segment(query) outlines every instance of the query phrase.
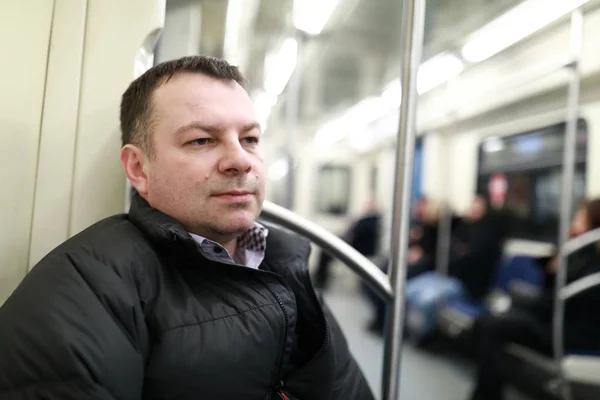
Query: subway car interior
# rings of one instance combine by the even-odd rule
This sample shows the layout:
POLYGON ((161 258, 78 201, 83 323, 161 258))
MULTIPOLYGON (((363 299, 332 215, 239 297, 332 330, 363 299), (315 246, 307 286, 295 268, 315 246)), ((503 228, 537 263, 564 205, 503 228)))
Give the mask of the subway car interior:
POLYGON ((309 268, 314 286, 340 323, 350 349, 376 398, 428 400, 491 399, 526 400, 600 400, 600 310, 600 216, 600 115, 600 0, 0 0, 0 121, 2 144, 0 151, 0 305, 6 301, 35 265, 57 246, 103 218, 129 211, 132 189, 120 163, 121 137, 118 118, 121 95, 130 82, 155 65, 189 55, 207 55, 227 60, 241 70, 261 129, 266 195, 261 218, 312 240, 309 268))

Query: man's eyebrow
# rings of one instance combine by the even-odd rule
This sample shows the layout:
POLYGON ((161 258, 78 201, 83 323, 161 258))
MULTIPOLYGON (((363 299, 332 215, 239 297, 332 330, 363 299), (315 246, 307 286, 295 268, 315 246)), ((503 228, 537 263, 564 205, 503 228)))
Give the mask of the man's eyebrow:
POLYGON ((262 134, 262 129, 260 123, 256 122, 255 122, 245 125, 242 131, 244 132, 248 132, 256 129, 260 131, 262 134))
POLYGON ((194 121, 182 126, 176 130, 175 134, 177 135, 185 133, 192 130, 199 130, 204 131, 210 133, 215 133, 221 131, 220 127, 213 125, 206 124, 199 121, 194 121))
MULTIPOLYGON (((185 133, 192 130, 200 130, 209 133, 214 134, 225 131, 225 129, 223 126, 217 125, 206 124, 199 121, 194 121, 181 127, 176 130, 175 134, 178 135, 185 133)), ((254 122, 244 126, 242 129, 242 132, 248 132, 257 129, 262 132, 261 126, 258 122, 254 122)))

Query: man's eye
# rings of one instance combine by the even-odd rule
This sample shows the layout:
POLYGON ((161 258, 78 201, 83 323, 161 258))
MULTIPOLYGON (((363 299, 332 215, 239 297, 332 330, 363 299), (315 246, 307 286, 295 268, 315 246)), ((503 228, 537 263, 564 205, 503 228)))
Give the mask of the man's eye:
POLYGON ((209 139, 205 138, 199 138, 201 139, 197 139, 190 142, 191 144, 200 145, 204 145, 208 144, 209 139))
POLYGON ((242 139, 245 142, 249 144, 257 144, 259 141, 260 140, 256 137, 246 137, 242 139))

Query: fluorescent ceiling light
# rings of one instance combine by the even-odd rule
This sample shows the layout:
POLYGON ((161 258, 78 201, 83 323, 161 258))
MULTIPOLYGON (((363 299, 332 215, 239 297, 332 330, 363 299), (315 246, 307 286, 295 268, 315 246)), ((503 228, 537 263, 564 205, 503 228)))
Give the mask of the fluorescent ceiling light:
POLYGON ((293 0, 293 22, 295 27, 300 30, 312 35, 316 35, 320 34, 327 23, 335 8, 339 2, 339 0, 293 0))
POLYGON ((243 5, 243 0, 229 0, 227 6, 226 25, 224 43, 224 54, 226 59, 233 64, 239 64, 240 60, 239 47, 239 35, 241 26, 243 5))
POLYGON ((257 120, 261 125, 263 132, 266 130, 266 125, 271 112, 272 108, 277 102, 277 97, 267 92, 262 91, 258 94, 254 100, 253 104, 257 118, 257 120))
MULTIPOLYGON (((417 80, 417 90, 419 94, 423 94, 444 83, 461 73, 464 69, 464 64, 457 56, 449 52, 442 52, 424 62, 420 65, 417 80)), ((385 86, 384 90, 381 96, 387 106, 391 108, 398 108, 401 104, 401 84, 400 79, 395 79, 385 86)))
POLYGON ((370 97, 361 101, 348 109, 339 117, 327 123, 318 130, 315 136, 315 146, 319 147, 330 146, 356 131, 362 129, 367 125, 382 117, 390 109, 386 105, 382 97, 370 97))
POLYGON ((292 38, 287 38, 282 44, 278 52, 269 54, 266 58, 265 63, 265 78, 264 87, 267 92, 274 96, 278 96, 282 93, 290 78, 296 66, 298 53, 298 45, 296 40, 292 38))
POLYGON ((350 125, 365 125, 374 121, 380 117, 386 110, 382 97, 370 97, 361 101, 348 109, 344 114, 343 118, 346 123, 350 125))
POLYGON ((376 138, 376 133, 368 129, 364 129, 353 133, 349 136, 349 145, 352 150, 356 152, 361 153, 371 150, 376 144, 378 138, 376 138))
POLYGON ((401 103, 401 84, 400 79, 396 79, 388 84, 384 89, 381 97, 385 104, 390 108, 396 108, 400 107, 401 103))
POLYGON ((504 145, 501 139, 497 137, 491 137, 484 141, 483 146, 483 150, 486 152, 496 152, 501 151, 504 149, 504 145))
MULTIPOLYGON (((393 110, 398 110, 401 103, 401 84, 400 79, 396 79, 386 86, 381 96, 368 98, 361 101, 349 109, 340 117, 324 125, 315 135, 315 147, 329 146, 350 135, 352 141, 351 146, 356 149, 365 147, 358 144, 360 135, 367 135, 373 132, 366 130, 366 126, 386 116, 385 126, 398 124, 398 113, 389 113, 393 110)), ((452 53, 442 52, 426 61, 420 66, 417 78, 417 91, 422 94, 436 87, 461 73, 464 67, 460 59, 452 53)), ((395 129, 386 129, 386 132, 395 132, 395 129)))
POLYGON ((268 174, 269 178, 273 181, 277 181, 283 178, 288 174, 289 170, 289 163, 283 158, 281 158, 276 161, 269 167, 268 174))
POLYGON ((238 66, 241 70, 245 70, 248 53, 248 43, 251 39, 251 33, 258 11, 260 0, 228 0, 225 29, 225 35, 223 43, 223 50, 224 58, 230 63, 238 66))
POLYGON ((463 70, 464 66, 461 60, 453 54, 448 52, 442 52, 422 63, 419 69, 417 80, 417 90, 419 94, 423 94, 446 82, 452 78, 460 74, 463 70))
POLYGON ((498 53, 539 30, 589 1, 590 0, 526 0, 486 25, 471 35, 469 41, 462 49, 461 53, 464 59, 470 62, 480 62, 498 53))

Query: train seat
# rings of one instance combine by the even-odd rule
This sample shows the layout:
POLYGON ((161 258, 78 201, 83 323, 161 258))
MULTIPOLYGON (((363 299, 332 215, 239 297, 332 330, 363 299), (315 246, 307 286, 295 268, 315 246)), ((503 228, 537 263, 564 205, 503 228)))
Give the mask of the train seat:
POLYGON ((600 399, 600 374, 597 372, 600 371, 600 354, 590 354, 586 355, 580 354, 572 354, 564 357, 561 364, 563 375, 569 383, 575 398, 585 400, 600 399))
POLYGON ((439 310, 438 317, 438 325, 441 332, 450 337, 457 337, 471 329, 476 319, 481 315, 488 312, 495 314, 505 312, 510 306, 510 296, 515 295, 527 297, 534 297, 539 295, 543 281, 543 272, 536 266, 533 258, 525 256, 516 256, 512 257, 506 257, 501 260, 492 280, 491 289, 484 301, 474 301, 465 297, 446 302, 439 310))
MULTIPOLYGON (((508 357, 504 372, 510 380, 523 388, 533 385, 542 389, 543 393, 550 394, 559 398, 560 388, 557 371, 557 366, 554 360, 548 356, 542 355, 531 349, 517 344, 509 344, 505 350, 508 357)), ((595 400, 600 398, 600 376, 598 372, 600 368, 600 353, 580 353, 568 351, 563 359, 561 365, 563 376, 566 380, 576 400, 595 400)))
POLYGON ((422 339, 435 331, 437 327, 437 316, 439 307, 444 304, 450 301, 454 301, 467 297, 466 292, 458 280, 433 272, 423 274, 407 282, 406 293, 406 304, 407 316, 406 325, 409 336, 418 340, 422 339))
POLYGON ((571 354, 564 357, 562 363, 563 372, 568 381, 599 386, 600 390, 600 354, 571 354))

